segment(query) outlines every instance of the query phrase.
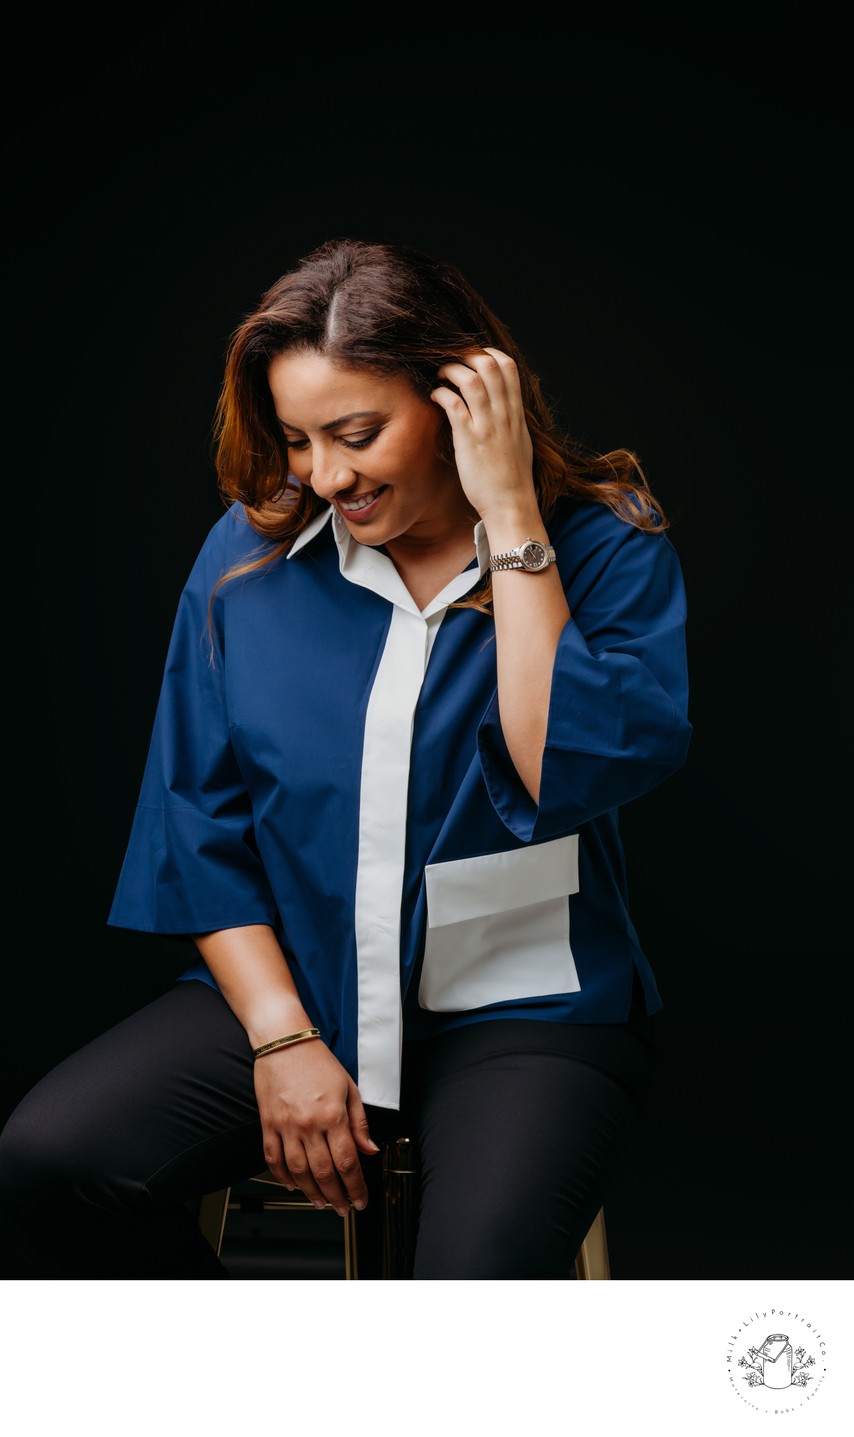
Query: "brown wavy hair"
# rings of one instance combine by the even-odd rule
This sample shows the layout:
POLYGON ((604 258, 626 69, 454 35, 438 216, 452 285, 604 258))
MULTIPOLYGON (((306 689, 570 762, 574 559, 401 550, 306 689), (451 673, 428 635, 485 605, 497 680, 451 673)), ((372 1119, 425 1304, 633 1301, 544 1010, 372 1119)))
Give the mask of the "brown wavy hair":
MULTIPOLYGON (((418 395, 429 400, 440 365, 493 346, 512 356, 518 369, 526 419, 533 446, 533 479, 540 511, 546 524, 562 494, 601 502, 629 524, 644 530, 668 528, 668 520, 649 486, 636 454, 624 448, 601 454, 588 451, 559 430, 536 375, 505 326, 456 267, 407 245, 345 238, 324 242, 275 282, 230 337, 214 425, 214 457, 219 489, 226 504, 242 501, 249 524, 268 542, 262 554, 230 570, 219 583, 277 559, 326 504, 308 487, 289 480, 288 448, 276 415, 267 377, 271 360, 286 352, 314 352, 343 368, 368 371, 383 377, 404 376, 418 395)), ((488 576, 484 585, 454 606, 491 611, 492 588, 488 576)), ((453 454, 450 424, 443 415, 445 458, 453 454)))

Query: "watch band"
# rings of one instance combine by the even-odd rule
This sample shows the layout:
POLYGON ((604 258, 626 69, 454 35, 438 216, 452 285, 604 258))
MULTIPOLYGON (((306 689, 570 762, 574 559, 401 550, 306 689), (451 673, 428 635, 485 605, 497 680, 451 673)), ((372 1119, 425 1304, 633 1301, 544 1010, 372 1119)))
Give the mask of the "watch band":
POLYGON ((489 567, 492 572, 507 569, 516 569, 534 573, 542 571, 557 560, 554 548, 545 542, 531 539, 526 539, 512 550, 490 556, 489 567))
POLYGON ((524 569, 524 565, 515 550, 499 554, 490 556, 489 564, 490 570, 494 572, 503 569, 524 569))

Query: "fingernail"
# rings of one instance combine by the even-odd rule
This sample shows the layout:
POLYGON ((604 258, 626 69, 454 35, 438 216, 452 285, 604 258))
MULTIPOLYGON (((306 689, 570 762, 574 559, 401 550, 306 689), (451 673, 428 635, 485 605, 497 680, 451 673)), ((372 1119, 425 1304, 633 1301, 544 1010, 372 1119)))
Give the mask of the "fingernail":
POLYGON ((374 1149, 375 1151, 379 1151, 379 1145, 375 1143, 370 1137, 368 1140, 370 1144, 374 1149))
POLYGON ((353 1205, 357 1211, 361 1211, 365 1209, 366 1205, 366 1201, 361 1199, 354 1201, 353 1205))

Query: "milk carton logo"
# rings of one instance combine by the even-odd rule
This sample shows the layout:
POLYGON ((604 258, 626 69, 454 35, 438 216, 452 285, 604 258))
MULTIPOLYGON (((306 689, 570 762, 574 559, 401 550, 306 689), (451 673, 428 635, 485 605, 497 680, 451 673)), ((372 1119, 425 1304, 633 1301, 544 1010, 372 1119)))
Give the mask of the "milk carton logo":
POLYGON ((760 1385, 776 1389, 782 1389, 794 1384, 805 1385, 813 1375, 804 1369, 815 1365, 815 1357, 806 1355, 805 1349, 800 1346, 795 1354, 787 1334, 774 1333, 769 1335, 759 1349, 750 1346, 747 1355, 739 1358, 739 1366, 748 1369, 744 1374, 744 1380, 752 1387, 760 1385))
POLYGON ((815 1396, 826 1375, 827 1341, 811 1317, 796 1311, 774 1307, 746 1315, 730 1338, 726 1362, 730 1384, 735 1394, 750 1407, 768 1413, 790 1412, 815 1396))

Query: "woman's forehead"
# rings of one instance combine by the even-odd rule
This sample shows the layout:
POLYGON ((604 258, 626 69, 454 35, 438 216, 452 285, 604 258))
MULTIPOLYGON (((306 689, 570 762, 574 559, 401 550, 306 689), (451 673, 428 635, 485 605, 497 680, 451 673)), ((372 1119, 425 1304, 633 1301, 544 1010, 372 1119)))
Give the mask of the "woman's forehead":
POLYGON ((406 402, 418 402, 412 386, 403 375, 381 376, 367 369, 342 368, 316 352, 285 353, 271 361, 268 370, 268 381, 281 419, 302 427, 307 423, 316 428, 332 427, 344 417, 362 414, 375 414, 406 402))

